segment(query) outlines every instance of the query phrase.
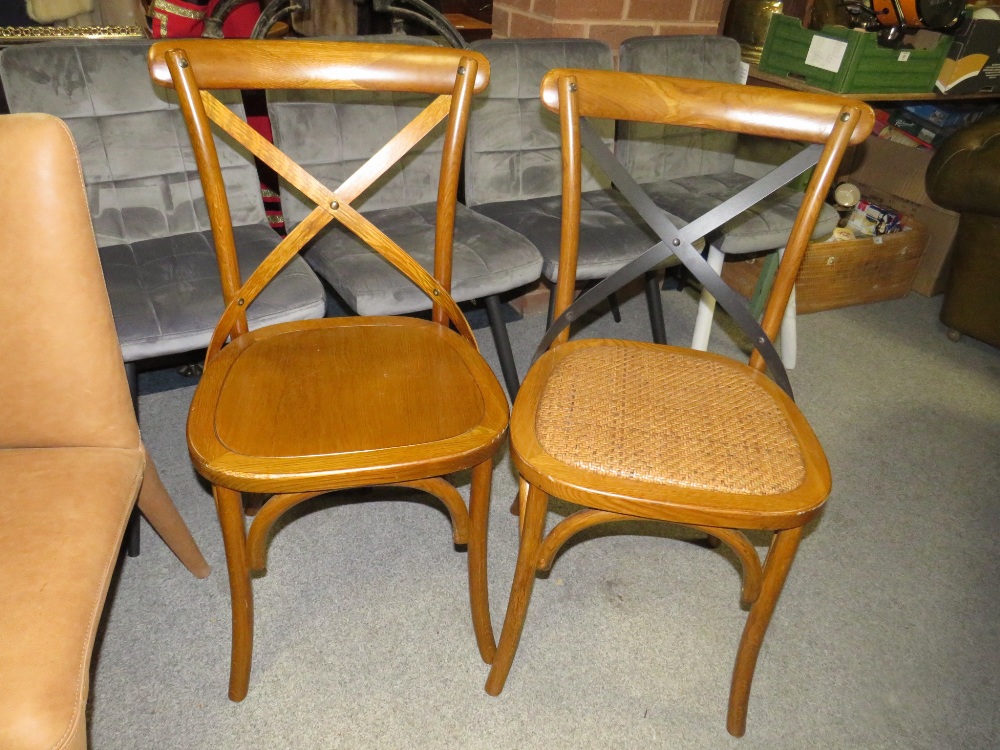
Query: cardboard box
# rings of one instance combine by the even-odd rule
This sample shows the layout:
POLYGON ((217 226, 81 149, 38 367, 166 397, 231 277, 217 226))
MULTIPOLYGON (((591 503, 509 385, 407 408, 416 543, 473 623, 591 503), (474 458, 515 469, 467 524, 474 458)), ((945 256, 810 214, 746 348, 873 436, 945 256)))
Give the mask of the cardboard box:
MULTIPOLYGON (((926 236, 918 222, 914 221, 908 230, 844 241, 815 242, 808 244, 796 282, 797 313, 804 314, 904 297, 909 292, 926 246, 926 236)), ((743 260, 732 259, 724 264, 722 277, 733 289, 749 298, 753 292, 766 254, 743 260)))
POLYGON ((942 93, 959 94, 1000 91, 1000 20, 976 19, 966 16, 956 32, 952 45, 937 77, 936 86, 942 93))
POLYGON ((958 224, 958 214, 934 204, 927 195, 924 180, 927 167, 934 152, 904 146, 884 139, 870 137, 845 158, 842 171, 846 179, 858 185, 863 197, 877 202, 881 201, 915 218, 923 225, 928 241, 912 284, 912 290, 928 297, 942 293, 947 279, 948 263, 958 224))

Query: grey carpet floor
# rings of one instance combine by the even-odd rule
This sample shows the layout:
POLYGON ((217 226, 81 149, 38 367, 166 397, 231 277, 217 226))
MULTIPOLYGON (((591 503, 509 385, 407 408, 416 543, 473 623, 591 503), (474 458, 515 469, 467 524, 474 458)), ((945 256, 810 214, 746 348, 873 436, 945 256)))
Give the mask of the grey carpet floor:
MULTIPOLYGON (((835 485, 823 516, 810 526, 764 644, 751 696, 747 736, 737 741, 725 732, 725 710, 733 658, 745 615, 739 605, 739 568, 727 553, 697 546, 685 530, 645 524, 593 533, 566 547, 549 576, 537 582, 519 652, 503 695, 493 699, 482 691, 488 668, 478 658, 470 623, 464 552, 454 549, 446 514, 418 495, 372 492, 329 496, 302 507, 272 536, 266 575, 255 580, 256 638, 250 695, 239 705, 228 701, 229 597, 222 545, 210 493, 189 466, 183 426, 193 385, 142 396, 141 418, 144 435, 167 486, 214 570, 204 582, 190 577, 144 524, 142 555, 124 562, 113 585, 94 661, 90 724, 93 749, 132 748, 842 748, 1000 748, 1000 603, 1000 351, 974 341, 949 342, 937 317, 940 300, 911 295, 900 300, 799 317, 799 364, 791 375, 797 398, 828 452, 835 485)), ((516 481, 505 453, 495 474, 490 536, 489 572, 494 626, 500 632, 516 555, 516 521, 508 512, 516 481)), ((621 325, 604 316, 581 329, 579 336, 649 337, 642 298, 626 302, 621 325)), ((690 337, 695 301, 686 293, 664 292, 669 336, 676 342, 690 337)), ((510 323, 519 367, 524 370, 544 325, 540 316, 510 323)), ((732 340, 717 328, 712 349, 738 354, 732 340)), ((491 338, 479 333, 484 355, 496 366, 491 338)), ((549 524, 570 510, 554 502, 549 524)))

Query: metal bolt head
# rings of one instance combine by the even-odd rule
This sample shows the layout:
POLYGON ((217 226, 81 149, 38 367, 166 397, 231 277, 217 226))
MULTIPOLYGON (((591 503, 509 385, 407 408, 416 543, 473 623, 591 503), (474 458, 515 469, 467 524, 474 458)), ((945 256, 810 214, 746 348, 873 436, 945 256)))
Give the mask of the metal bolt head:
POLYGON ((187 59, 185 58, 181 58, 178 62, 178 66, 181 68, 187 68, 189 63, 187 59))
POLYGON ((333 199, 330 203, 330 209, 334 211, 338 210, 339 208, 339 201, 333 199))
POLYGON ((435 296, 439 296, 440 294, 439 290, 437 289, 433 289, 433 295, 435 296))
POLYGON ((243 306, 245 303, 245 302, 244 298, 239 298, 237 301, 237 305, 239 306, 243 306))
POLYGON ((569 90, 572 92, 576 92, 578 89, 578 85, 575 83, 570 83, 569 86, 569 90))
POLYGON ((465 67, 460 65, 457 69, 457 74, 460 76, 465 75, 466 71, 465 67))
POLYGON ((672 240, 671 244, 675 247, 680 247, 681 243, 679 239, 676 238, 672 240))
POLYGON ((850 119, 850 115, 848 112, 844 112, 840 114, 839 118, 842 122, 846 122, 850 119))

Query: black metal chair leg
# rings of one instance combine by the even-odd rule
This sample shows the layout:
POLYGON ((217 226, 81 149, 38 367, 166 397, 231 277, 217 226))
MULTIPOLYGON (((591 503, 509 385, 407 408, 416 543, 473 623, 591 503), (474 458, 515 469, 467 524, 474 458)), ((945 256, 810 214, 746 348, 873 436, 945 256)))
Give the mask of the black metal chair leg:
POLYGON ((512 402, 516 398, 519 387, 519 379, 507 330, 502 315, 499 298, 496 294, 483 298, 483 299, 498 355, 503 376, 508 393, 512 402))
POLYGON ((607 298, 612 314, 613 318, 616 323, 621 323, 622 320, 616 292, 612 293, 607 298))
MULTIPOLYGON (((140 513, 136 505, 132 510, 125 533, 125 544, 128 557, 137 557, 140 553, 140 513)), ((134 362, 125 362, 125 370, 134 411, 138 421, 138 393, 137 370, 134 362)))
POLYGON ((666 344, 667 342, 660 289, 656 271, 648 271, 645 275, 645 291, 652 332, 653 341, 658 344, 666 344))

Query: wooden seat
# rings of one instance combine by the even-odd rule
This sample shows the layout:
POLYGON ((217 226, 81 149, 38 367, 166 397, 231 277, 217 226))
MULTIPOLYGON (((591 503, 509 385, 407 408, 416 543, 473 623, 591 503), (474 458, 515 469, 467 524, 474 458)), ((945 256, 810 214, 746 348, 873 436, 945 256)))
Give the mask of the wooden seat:
POLYGON ((204 374, 192 402, 188 425, 189 446, 196 469, 212 482, 225 543, 232 592, 233 642, 229 697, 240 701, 247 693, 251 662, 253 610, 249 571, 264 569, 268 532, 277 518, 294 505, 333 490, 384 484, 417 488, 440 498, 451 515, 456 543, 468 544, 470 592, 474 629, 482 659, 491 661, 495 649, 488 608, 485 550, 493 456, 506 433, 509 407, 497 379, 479 354, 469 325, 449 293, 452 233, 461 153, 470 100, 488 81, 488 63, 478 54, 448 49, 355 43, 194 40, 161 42, 153 47, 149 65, 154 81, 177 89, 205 188, 227 304, 207 353, 204 374), (418 92, 436 95, 432 103, 336 190, 328 189, 222 106, 206 89, 329 89, 418 92), (267 282, 323 227, 336 218, 420 288, 434 303, 431 321, 399 317, 352 317, 288 323, 247 330, 244 312, 267 282), (235 262, 223 183, 208 122, 213 121, 318 205, 244 281, 235 262), (390 169, 438 123, 447 118, 447 137, 441 160, 434 277, 350 206, 352 201, 390 169), (245 532, 241 494, 245 492, 271 495, 245 532), (443 475, 472 468, 470 508, 443 475))
MULTIPOLYGON (((868 105, 832 96, 809 96, 726 84, 625 73, 563 69, 549 72, 541 85, 543 103, 561 116, 563 179, 562 241, 556 307, 560 320, 579 319, 565 312, 572 299, 580 217, 581 141, 587 142, 582 117, 614 118, 755 134, 825 144, 795 224, 761 326, 763 330, 748 365, 715 354, 657 344, 597 339, 568 341, 568 328, 555 335, 552 347, 533 364, 523 384, 511 418, 512 457, 521 477, 519 554, 504 627, 485 689, 494 696, 503 689, 520 637, 536 571, 548 569, 562 545, 576 532, 599 524, 630 520, 670 521, 700 530, 730 546, 743 565, 742 600, 751 607, 737 657, 730 698, 728 728, 733 735, 743 735, 750 685, 760 645, 806 523, 822 508, 832 481, 821 445, 789 394, 765 374, 764 337, 774 337, 820 207, 847 143, 861 141, 869 131, 874 117, 868 105), (583 506, 544 534, 549 495, 583 506), (763 565, 743 529, 774 531, 772 545, 763 565)), ((686 263, 707 265, 690 243, 702 231, 691 224, 690 237, 668 224, 656 232, 686 263)), ((629 196, 624 180, 614 175, 615 183, 629 196)), ((769 341, 769 361, 780 363, 769 341)), ((595 300, 609 290, 594 288, 595 300)))

